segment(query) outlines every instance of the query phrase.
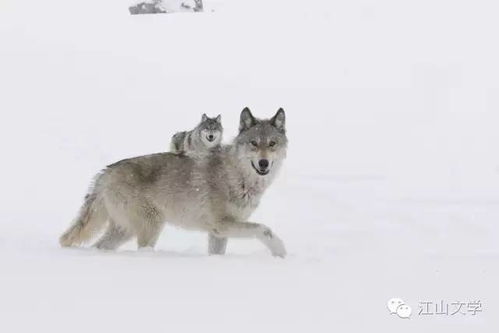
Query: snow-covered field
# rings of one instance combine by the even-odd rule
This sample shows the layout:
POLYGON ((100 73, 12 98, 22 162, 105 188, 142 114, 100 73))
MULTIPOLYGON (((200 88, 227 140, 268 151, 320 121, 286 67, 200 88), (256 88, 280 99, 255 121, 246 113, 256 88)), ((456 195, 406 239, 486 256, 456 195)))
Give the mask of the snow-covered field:
POLYGON ((499 84, 497 1, 251 0, 204 1, 207 12, 133 16, 128 13, 129 2, 120 0, 34 1, 1 0, 0 7, 0 148, 2 154, 0 178, 0 332, 17 332, 496 332, 499 326, 499 84), (236 134, 239 112, 248 105, 258 117, 270 116, 281 106, 286 110, 290 144, 286 165, 252 219, 270 225, 286 243, 289 255, 285 260, 274 258, 256 241, 231 240, 225 257, 206 256, 206 235, 166 228, 154 253, 136 252, 132 242, 116 253, 59 248, 57 239, 76 213, 91 177, 102 167, 123 158, 165 150, 173 132, 194 127, 203 112, 222 115, 227 142, 236 134), (476 314, 418 315, 422 302, 470 302, 480 300, 483 311, 476 314), (393 297, 400 297, 414 310, 409 320, 388 314, 386 302, 393 297))

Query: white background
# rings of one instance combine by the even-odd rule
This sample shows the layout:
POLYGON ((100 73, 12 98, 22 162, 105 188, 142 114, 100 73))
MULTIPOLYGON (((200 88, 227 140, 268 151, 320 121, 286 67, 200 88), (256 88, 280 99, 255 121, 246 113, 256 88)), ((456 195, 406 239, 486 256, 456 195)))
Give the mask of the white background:
POLYGON ((497 6, 496 1, 241 0, 205 1, 206 13, 129 16, 127 1, 109 0, 65 1, 61 0, 29 1, 3 0, 0 4, 0 283, 0 330, 7 332, 200 332, 346 332, 497 331, 499 260, 499 60, 497 6), (124 158, 166 150, 173 132, 192 128, 204 112, 212 116, 222 114, 226 142, 236 135, 239 113, 246 105, 259 117, 270 117, 280 106, 286 110, 289 141, 288 158, 281 173, 252 219, 269 225, 285 242, 290 255, 284 260, 272 258, 258 241, 231 240, 226 257, 207 257, 205 235, 167 227, 154 253, 137 253, 132 242, 117 253, 60 249, 56 241, 75 215, 92 176, 106 165, 124 158), (419 301, 448 302, 482 300, 483 312, 476 315, 418 316, 419 301), (404 320, 388 314, 386 300, 401 296, 413 309, 412 319, 404 320))

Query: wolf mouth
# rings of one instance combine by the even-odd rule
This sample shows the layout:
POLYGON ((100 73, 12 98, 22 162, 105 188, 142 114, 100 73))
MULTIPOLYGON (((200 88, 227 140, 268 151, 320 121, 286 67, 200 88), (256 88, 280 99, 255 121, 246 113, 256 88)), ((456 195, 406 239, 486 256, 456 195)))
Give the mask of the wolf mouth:
POLYGON ((261 171, 257 168, 255 166, 252 161, 251 164, 252 166, 258 174, 263 176, 268 174, 270 172, 270 168, 265 171, 261 171))

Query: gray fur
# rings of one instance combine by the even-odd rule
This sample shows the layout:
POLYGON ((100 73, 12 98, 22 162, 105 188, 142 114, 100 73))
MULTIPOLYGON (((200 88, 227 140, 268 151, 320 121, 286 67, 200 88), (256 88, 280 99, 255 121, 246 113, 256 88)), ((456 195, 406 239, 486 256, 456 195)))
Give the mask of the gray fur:
POLYGON ((177 154, 181 153, 200 154, 208 152, 212 148, 220 146, 223 133, 223 128, 221 122, 221 116, 219 115, 214 118, 210 118, 205 114, 203 113, 201 121, 194 129, 190 131, 178 132, 173 136, 170 145, 170 151, 177 154))
POLYGON ((162 0, 154 0, 152 1, 145 1, 129 7, 129 11, 131 15, 146 14, 151 14, 164 13, 168 12, 163 8, 162 0))
POLYGON ((287 141, 285 130, 285 115, 281 108, 271 120, 257 120, 246 107, 241 114, 241 125, 239 134, 230 145, 217 147, 208 154, 196 155, 165 153, 154 154, 123 160, 109 166, 98 175, 77 219, 60 240, 62 246, 78 245, 89 240, 108 220, 108 229, 96 244, 96 248, 115 249, 131 237, 137 237, 139 248, 154 246, 165 223, 169 223, 183 228, 207 232, 210 236, 209 243, 209 254, 224 254, 228 237, 256 238, 269 248, 273 255, 284 257, 286 253, 283 243, 268 227, 262 224, 247 221, 257 207, 264 192, 274 179, 286 155, 287 141), (264 158, 267 162, 263 168, 261 162, 264 158))

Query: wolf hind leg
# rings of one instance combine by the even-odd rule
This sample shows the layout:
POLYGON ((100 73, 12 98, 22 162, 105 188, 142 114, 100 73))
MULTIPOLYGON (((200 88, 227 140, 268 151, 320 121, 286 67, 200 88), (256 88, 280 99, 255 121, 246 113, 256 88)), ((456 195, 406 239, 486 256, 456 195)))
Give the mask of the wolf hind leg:
POLYGON ((132 237, 132 234, 124 228, 117 225, 111 220, 106 231, 102 237, 94 244, 94 247, 105 250, 112 250, 116 249, 127 241, 132 237))
POLYGON ((139 249, 149 248, 152 249, 154 248, 161 232, 164 226, 164 222, 154 221, 148 220, 142 224, 141 228, 137 231, 137 244, 139 249))
POLYGON ((272 232, 270 228, 262 224, 247 222, 243 222, 223 221, 212 230, 213 235, 220 238, 228 237, 241 238, 256 238, 262 242, 271 252, 273 256, 285 257, 287 253, 284 244, 280 238, 272 232))
POLYGON ((210 233, 209 236, 208 249, 208 253, 211 255, 221 255, 225 254, 226 250, 227 242, 227 238, 221 238, 214 235, 210 233))

